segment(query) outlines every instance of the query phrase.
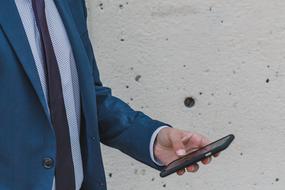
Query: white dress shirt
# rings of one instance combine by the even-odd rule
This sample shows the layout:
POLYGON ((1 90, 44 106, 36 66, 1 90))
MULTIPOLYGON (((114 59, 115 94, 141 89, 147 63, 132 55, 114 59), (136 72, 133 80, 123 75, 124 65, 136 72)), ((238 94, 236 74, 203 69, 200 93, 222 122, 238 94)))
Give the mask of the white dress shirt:
MULTIPOLYGON (((75 174, 76 190, 79 190, 83 181, 83 170, 80 146, 80 91, 77 71, 75 61, 70 43, 63 23, 59 13, 53 0, 45 0, 45 9, 48 26, 57 61, 58 63, 63 91, 63 95, 66 111, 70 134, 71 148, 75 174)), ((31 0, 15 0, 16 5, 23 24, 30 47, 33 55, 43 91, 45 96, 46 102, 48 102, 47 90, 42 53, 42 46, 39 32, 36 23, 32 6, 31 0)), ((150 143, 150 155, 152 159, 156 164, 161 165, 160 162, 155 160, 153 150, 153 145, 158 132, 163 128, 168 126, 164 126, 157 129, 153 134, 150 143)), ((55 178, 54 178, 52 190, 55 190, 55 178)))

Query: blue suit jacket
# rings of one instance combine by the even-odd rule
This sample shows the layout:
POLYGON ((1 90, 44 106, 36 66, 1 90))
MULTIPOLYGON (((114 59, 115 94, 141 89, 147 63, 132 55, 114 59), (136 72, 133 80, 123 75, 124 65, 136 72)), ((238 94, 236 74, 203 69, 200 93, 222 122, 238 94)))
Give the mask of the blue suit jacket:
MULTIPOLYGON (((44 157, 56 158, 56 146, 55 135, 49 119, 39 78, 31 51, 14 0, 0 0, 0 190, 51 190, 54 173, 54 168, 45 169, 42 164, 44 157)), ((159 169, 151 160, 149 152, 149 144, 152 133, 160 126, 167 124, 150 118, 143 113, 132 109, 125 103, 111 94, 111 89, 102 85, 87 30, 86 19, 86 9, 84 0, 54 0, 63 20, 72 46, 78 69, 82 107, 81 141, 84 170, 84 180, 82 189, 91 190, 106 190, 106 184, 100 148, 100 142, 115 148, 152 167, 159 169)))

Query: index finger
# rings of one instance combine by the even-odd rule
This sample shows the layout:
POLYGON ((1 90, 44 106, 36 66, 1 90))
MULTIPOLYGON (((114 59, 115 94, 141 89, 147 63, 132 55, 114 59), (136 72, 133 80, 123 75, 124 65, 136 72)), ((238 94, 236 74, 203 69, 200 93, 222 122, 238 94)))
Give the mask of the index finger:
POLYGON ((210 140, 207 138, 203 136, 201 136, 201 141, 199 147, 203 147, 209 144, 210 144, 210 140))
POLYGON ((218 157, 220 155, 220 151, 219 153, 214 154, 214 157, 218 157))

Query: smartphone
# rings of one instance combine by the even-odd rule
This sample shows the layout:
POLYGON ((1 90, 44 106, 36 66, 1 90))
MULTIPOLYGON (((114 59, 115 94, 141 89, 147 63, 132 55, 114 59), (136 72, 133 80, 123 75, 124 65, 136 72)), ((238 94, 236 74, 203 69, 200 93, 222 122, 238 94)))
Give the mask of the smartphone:
POLYGON ((160 175, 161 177, 165 177, 176 172, 177 171, 185 168, 200 161, 201 161, 206 158, 216 154, 224 150, 231 144, 234 139, 234 135, 230 134, 230 135, 224 137, 199 149, 184 156, 175 160, 169 164, 161 171, 160 175))

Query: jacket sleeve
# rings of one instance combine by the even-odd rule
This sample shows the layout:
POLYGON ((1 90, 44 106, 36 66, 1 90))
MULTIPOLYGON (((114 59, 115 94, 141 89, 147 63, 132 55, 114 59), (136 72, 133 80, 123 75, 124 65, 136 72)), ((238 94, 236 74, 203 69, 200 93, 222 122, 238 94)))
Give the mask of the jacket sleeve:
MULTIPOLYGON (((151 137, 155 130, 162 126, 170 126, 170 125, 157 120, 153 119, 146 115, 142 112, 133 110, 130 106, 120 99, 112 95, 112 90, 108 87, 103 86, 102 82, 101 82, 98 69, 92 47, 87 31, 85 42, 85 47, 89 57, 91 63, 92 63, 94 83, 96 92, 96 96, 98 116, 99 127, 100 135, 101 142, 106 145, 116 148, 139 161, 144 163, 156 169, 161 170, 162 168, 154 163, 151 158, 149 149, 150 145, 151 137)), ((85 3, 84 2, 85 18, 87 15, 85 3)))

